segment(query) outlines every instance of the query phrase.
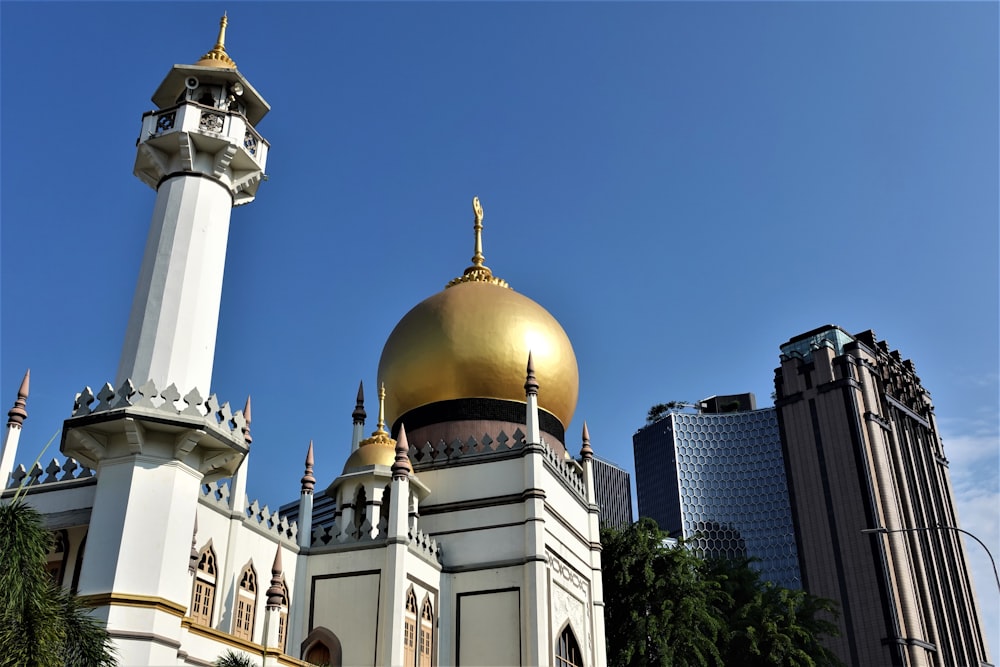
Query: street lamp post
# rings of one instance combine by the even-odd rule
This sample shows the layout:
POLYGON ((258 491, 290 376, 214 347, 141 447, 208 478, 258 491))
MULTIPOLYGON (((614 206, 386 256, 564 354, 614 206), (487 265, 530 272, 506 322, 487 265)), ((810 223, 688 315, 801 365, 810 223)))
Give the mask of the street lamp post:
POLYGON ((998 575, 997 565, 992 554, 986 544, 972 533, 963 529, 954 526, 942 525, 936 525, 934 526, 891 529, 883 527, 862 529, 860 532, 866 534, 887 534, 898 533, 921 532, 944 530, 949 530, 964 534, 970 537, 981 545, 990 559, 993 569, 999 593, 1000 591, 1000 575, 998 575))

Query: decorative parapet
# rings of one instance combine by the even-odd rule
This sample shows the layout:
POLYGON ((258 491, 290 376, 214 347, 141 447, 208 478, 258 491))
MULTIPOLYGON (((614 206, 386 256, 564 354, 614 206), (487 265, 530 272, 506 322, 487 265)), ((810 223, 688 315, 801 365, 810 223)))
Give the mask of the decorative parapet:
POLYGON ((550 468, 564 480, 572 490, 576 492, 582 498, 586 497, 584 480, 580 469, 577 463, 571 459, 567 460, 559 454, 554 451, 548 444, 543 441, 545 459, 550 468))
MULTIPOLYGON (((293 545, 297 545, 298 526, 296 521, 289 522, 287 518, 276 512, 272 513, 267 505, 261 507, 258 501, 249 502, 248 498, 244 495, 241 514, 244 523, 253 527, 268 535, 273 535, 283 542, 293 545)), ((200 501, 204 504, 215 507, 224 512, 229 512, 231 493, 230 487, 226 480, 202 483, 200 501)))
POLYGON ((75 397, 72 418, 108 413, 121 410, 131 413, 144 413, 152 416, 191 419, 238 445, 241 450, 246 447, 244 436, 248 425, 242 411, 233 412, 228 402, 220 405, 214 393, 205 401, 196 387, 182 397, 174 384, 160 391, 151 379, 136 390, 131 380, 127 380, 116 391, 110 383, 105 383, 100 392, 95 396, 88 385, 75 397))
POLYGON ((420 530, 414 532, 412 527, 408 533, 408 537, 410 541, 409 546, 410 550, 427 557, 437 562, 441 563, 441 549, 436 539, 420 530))
POLYGON ((229 483, 225 480, 220 480, 202 484, 201 488, 202 494, 200 500, 203 504, 214 506, 225 512, 228 512, 230 504, 229 500, 231 495, 229 483))
POLYGON ((80 464, 73 458, 67 458, 62 464, 54 457, 44 469, 36 462, 30 470, 26 470, 23 464, 19 465, 11 474, 6 488, 11 489, 21 487, 23 481, 24 487, 34 487, 90 478, 95 478, 95 474, 92 469, 80 464))
POLYGON ((336 520, 321 526, 313 527, 310 544, 314 546, 319 547, 333 544, 384 541, 385 537, 384 528, 373 532, 370 520, 366 519, 358 526, 351 525, 344 527, 336 520))
POLYGON ((426 440, 422 446, 411 444, 409 452, 409 458, 415 467, 428 467, 438 464, 446 464, 461 459, 472 459, 501 452, 521 450, 525 445, 525 434, 518 428, 512 436, 508 436, 502 429, 495 438, 485 433, 479 440, 471 436, 464 442, 457 438, 449 443, 440 439, 436 445, 426 440))
MULTIPOLYGON (((356 545, 364 543, 368 543, 376 545, 385 543, 387 535, 384 526, 380 527, 378 531, 372 531, 370 522, 366 519, 360 526, 352 525, 344 528, 336 521, 313 528, 310 544, 313 548, 320 547, 344 545, 356 545)), ((408 545, 410 550, 436 562, 441 562, 441 548, 436 539, 420 530, 415 530, 411 528, 408 532, 408 545)))
MULTIPOLYGON (((421 446, 410 444, 409 456, 415 470, 453 463, 462 460, 472 461, 501 452, 522 450, 526 445, 525 434, 518 428, 511 437, 501 430, 495 438, 486 433, 478 440, 470 436, 465 442, 456 439, 448 443, 441 440, 435 445, 427 441, 421 446)), ((585 498, 585 486, 581 470, 575 462, 564 458, 543 440, 541 444, 546 461, 552 471, 564 480, 569 488, 581 496, 585 498)))

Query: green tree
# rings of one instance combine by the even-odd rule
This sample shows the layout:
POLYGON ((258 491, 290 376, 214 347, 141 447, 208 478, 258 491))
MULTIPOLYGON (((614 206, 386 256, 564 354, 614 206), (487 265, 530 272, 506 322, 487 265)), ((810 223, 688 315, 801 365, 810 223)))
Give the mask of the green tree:
POLYGON ((723 664, 717 643, 726 628, 716 608, 724 603, 725 594, 717 582, 706 575, 706 563, 683 545, 671 546, 666 542, 667 534, 659 529, 654 520, 644 518, 623 531, 608 529, 602 531, 606 636, 608 645, 608 664, 615 667, 628 665, 709 667, 723 664))
POLYGON ((725 664, 739 664, 748 667, 834 667, 842 664, 831 651, 822 644, 822 638, 838 635, 835 602, 810 595, 804 591, 783 588, 762 580, 759 572, 752 568, 749 560, 733 562, 720 559, 711 561, 709 574, 719 582, 732 604, 721 609, 727 626, 727 636, 722 648, 725 664))
POLYGON ((39 513, 16 497, 13 501, 0 504, 0 626, 0 667, 108 667, 116 664, 108 634, 70 592, 58 586, 46 572, 45 563, 51 544, 51 535, 44 527, 39 513))
POLYGON ((231 650, 227 650, 214 663, 215 667, 258 667, 248 654, 235 652, 231 650))
POLYGON ((673 547, 666 542, 666 536, 651 519, 642 519, 623 531, 602 530, 605 619, 609 665, 709 667, 738 665, 744 667, 833 667, 842 665, 821 641, 837 634, 834 602, 764 582, 748 561, 703 560, 692 547, 680 541, 673 547))

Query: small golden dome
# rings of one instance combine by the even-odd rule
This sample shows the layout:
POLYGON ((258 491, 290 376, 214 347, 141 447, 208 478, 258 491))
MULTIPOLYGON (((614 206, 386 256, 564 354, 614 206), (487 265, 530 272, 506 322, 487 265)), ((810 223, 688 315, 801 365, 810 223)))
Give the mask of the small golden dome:
POLYGON ((201 57, 202 58, 193 65, 222 68, 236 68, 236 64, 225 51, 225 33, 228 20, 225 13, 220 21, 220 28, 218 37, 216 43, 212 49, 201 57))
POLYGON ((535 301, 512 290, 499 279, 481 277, 490 270, 482 264, 480 231, 483 212, 476 199, 473 204, 476 214, 476 254, 464 280, 451 281, 447 288, 418 304, 401 319, 385 343, 379 365, 379 377, 388 388, 386 410, 390 424, 416 407, 447 400, 466 398, 489 398, 525 402, 525 376, 528 353, 532 353, 539 386, 539 407, 552 414, 566 427, 572 419, 578 397, 579 377, 576 359, 570 340, 556 319, 535 301))
POLYGON ((388 468, 392 466, 395 460, 395 441, 386 434, 384 441, 372 442, 364 441, 357 450, 353 452, 345 463, 343 470, 344 474, 372 465, 380 465, 388 468))

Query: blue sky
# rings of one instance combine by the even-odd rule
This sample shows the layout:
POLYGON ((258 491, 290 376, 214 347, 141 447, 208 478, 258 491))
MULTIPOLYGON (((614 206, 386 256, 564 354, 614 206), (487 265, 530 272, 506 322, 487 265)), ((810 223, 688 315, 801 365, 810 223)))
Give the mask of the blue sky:
MULTIPOLYGON (((227 51, 274 109, 256 128, 271 142, 268 176, 252 205, 234 210, 212 390, 238 407, 252 393, 254 448, 248 492, 273 508, 296 497, 306 446, 314 438, 320 486, 337 476, 349 449, 353 402, 358 380, 373 388, 382 343, 404 312, 460 273, 472 257, 470 198, 478 194, 486 211, 485 256, 495 273, 551 311, 572 339, 581 371, 581 394, 569 441, 574 451, 585 418, 597 453, 632 470, 631 437, 653 403, 751 391, 768 406, 779 345, 792 336, 830 322, 855 332, 870 328, 913 362, 935 401, 962 522, 999 554, 998 323, 998 5, 994 3, 130 3, 1 3, 0 8, 0 279, 0 403, 11 404, 25 367, 32 368, 32 389, 19 460, 28 464, 69 413, 75 392, 113 380, 155 194, 131 175, 141 114, 172 64, 193 62, 212 46, 222 10, 230 12, 227 51)), ((993 651, 1000 650, 998 600, 988 560, 975 543, 967 546, 993 651)))

